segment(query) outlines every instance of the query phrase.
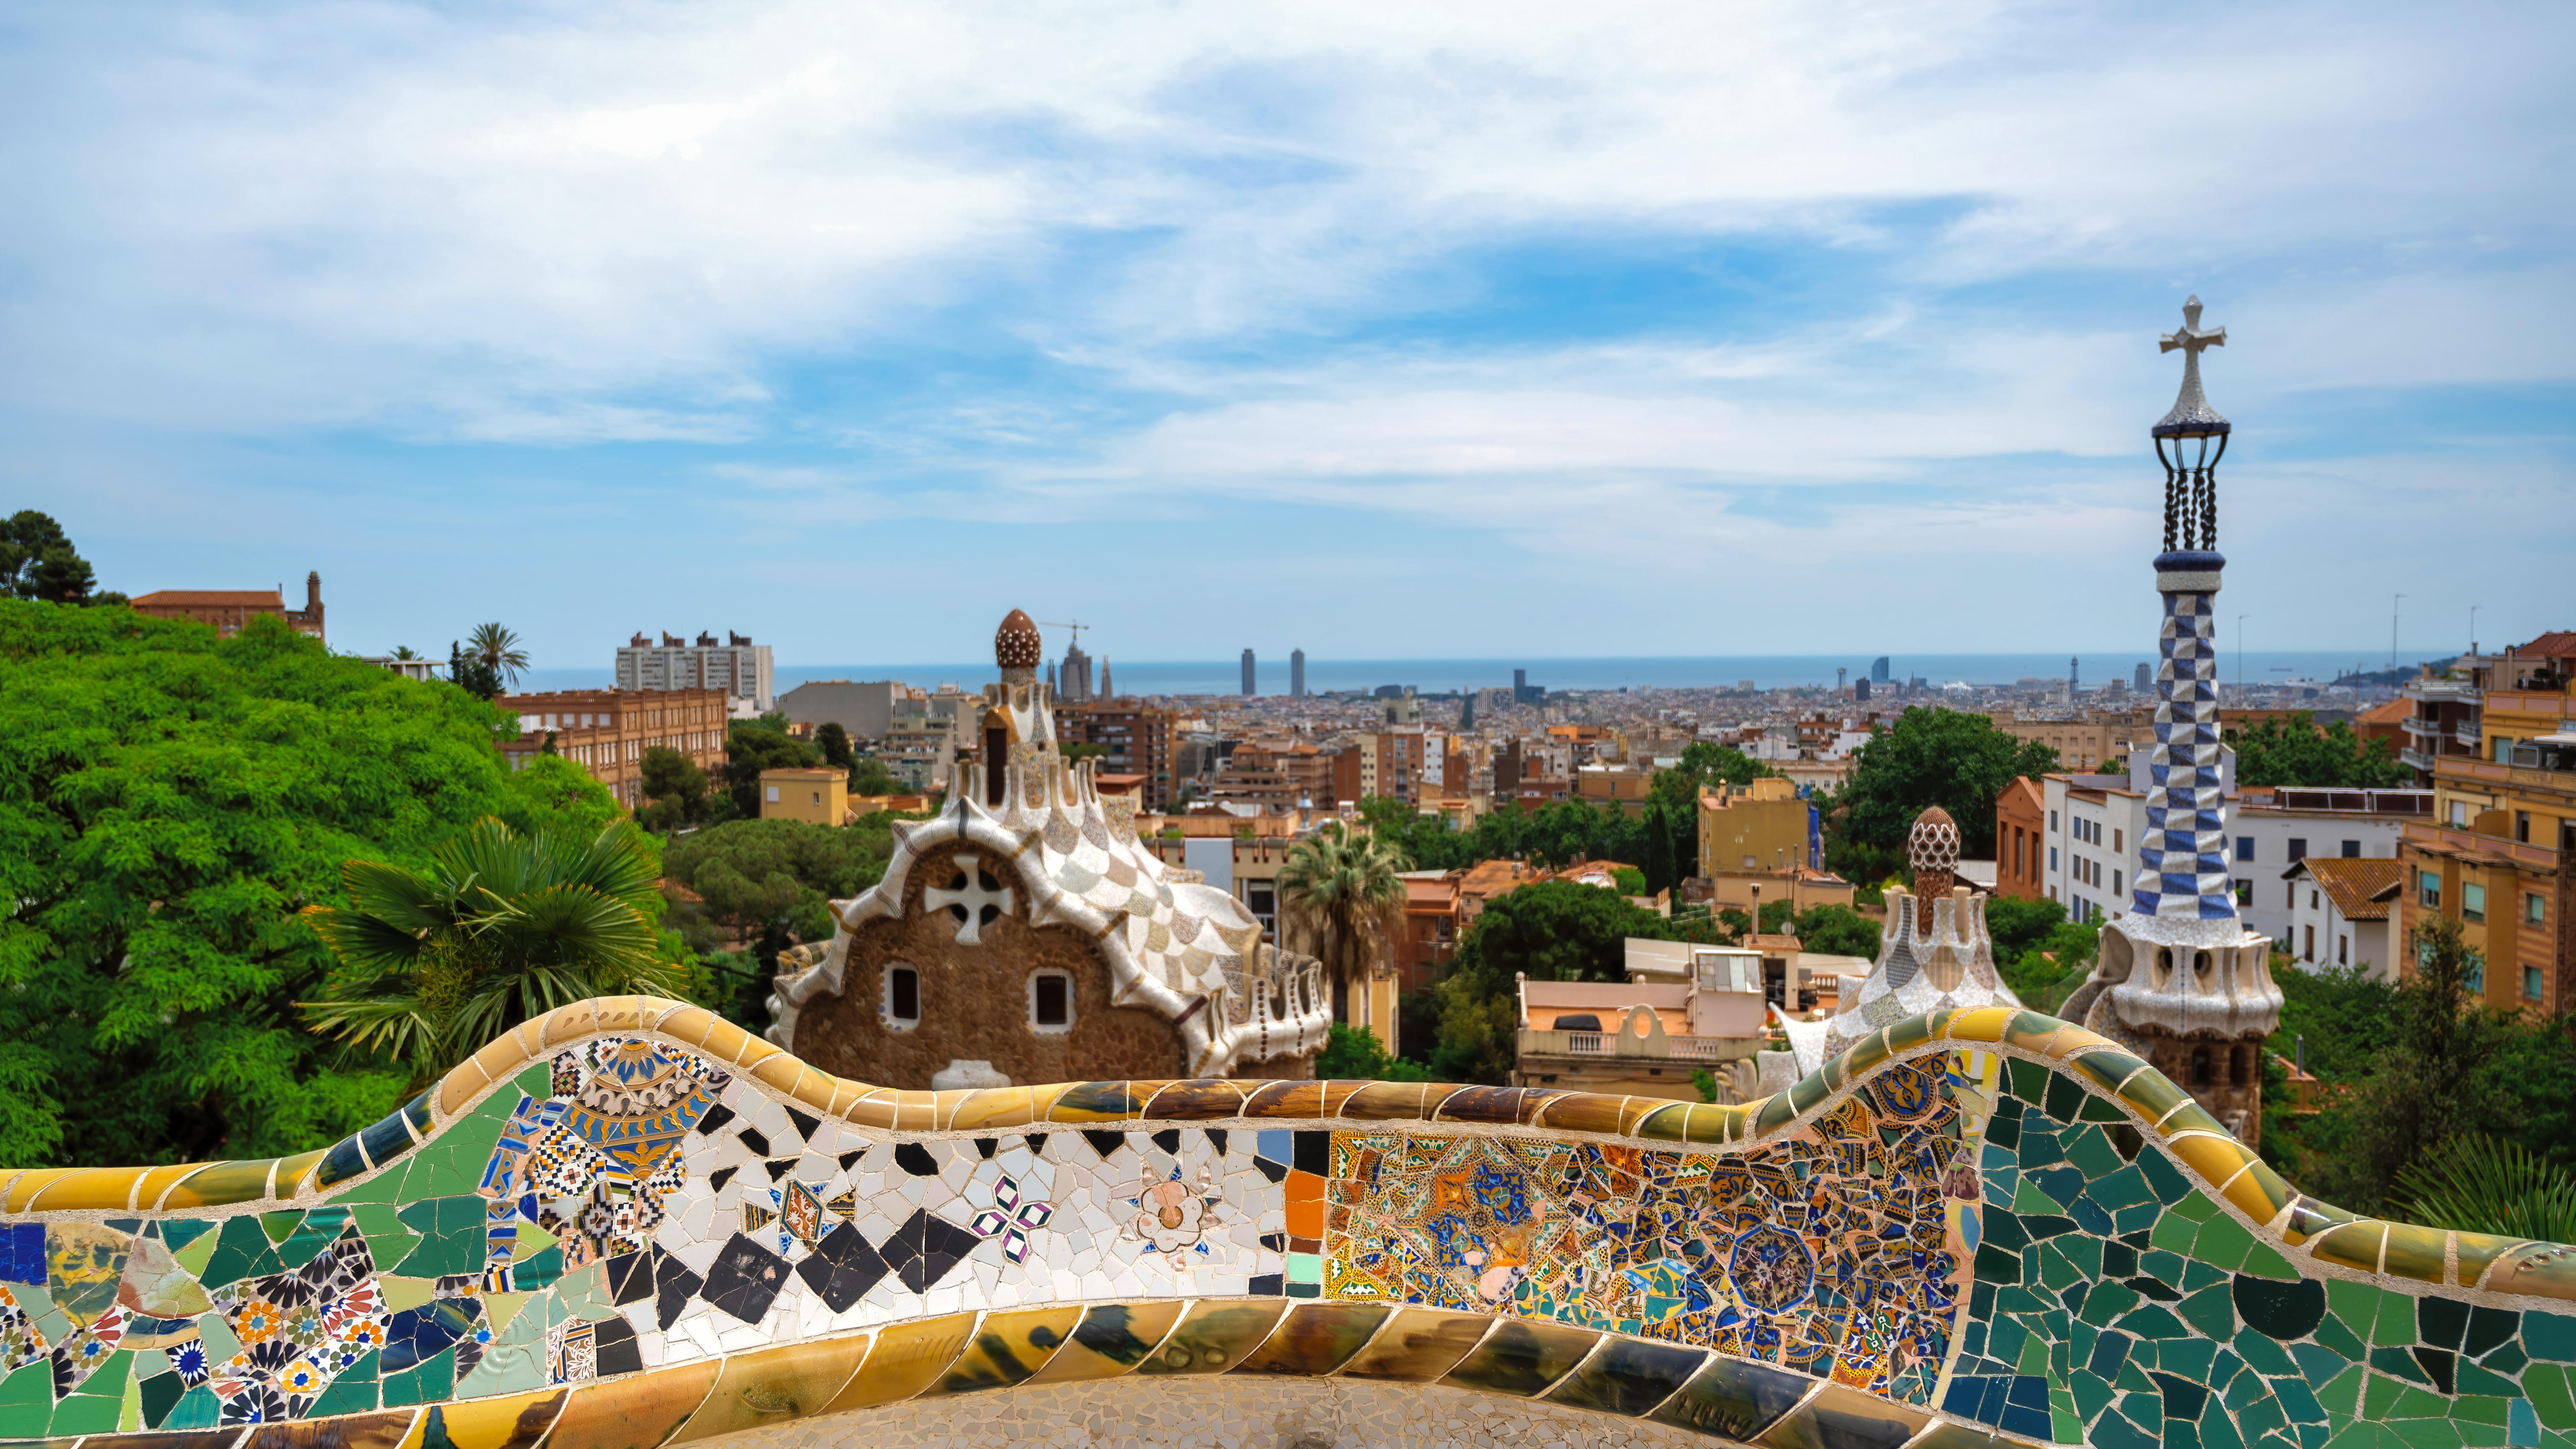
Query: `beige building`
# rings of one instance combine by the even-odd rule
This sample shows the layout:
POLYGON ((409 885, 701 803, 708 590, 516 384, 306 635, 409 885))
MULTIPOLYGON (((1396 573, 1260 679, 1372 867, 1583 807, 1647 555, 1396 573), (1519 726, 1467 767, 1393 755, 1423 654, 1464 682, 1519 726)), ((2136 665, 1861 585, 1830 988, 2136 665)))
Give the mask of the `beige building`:
POLYGON ((1713 879, 1724 873, 1785 872, 1810 864, 1810 807, 1790 780, 1764 777, 1745 785, 1701 792, 1698 824, 1699 874, 1713 879))
POLYGON ((2145 712, 2107 711, 2083 711, 2081 715, 1989 715, 1996 729, 2017 738, 2047 745, 2058 751, 2061 769, 2076 773, 2091 772, 2126 758, 2134 741, 2153 744, 2152 716, 2145 712))
POLYGON ((837 768, 789 768, 762 770, 760 778, 760 818, 793 820, 834 827, 846 823, 849 813, 846 772, 837 768))

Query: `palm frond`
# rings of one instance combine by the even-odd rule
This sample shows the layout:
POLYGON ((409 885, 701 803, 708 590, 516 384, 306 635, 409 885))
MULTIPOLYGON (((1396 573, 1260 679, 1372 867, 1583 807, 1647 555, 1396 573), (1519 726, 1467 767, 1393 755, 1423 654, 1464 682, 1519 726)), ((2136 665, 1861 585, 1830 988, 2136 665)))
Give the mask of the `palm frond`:
POLYGON ((519 938, 544 937, 558 949, 560 959, 588 964, 609 964, 622 967, 630 957, 650 954, 658 942, 652 928, 632 906, 584 885, 560 884, 514 897, 485 921, 487 927, 519 938))
POLYGON ((367 861, 351 860, 342 867, 343 884, 353 911, 370 916, 396 929, 412 932, 440 929, 454 923, 454 896, 442 880, 402 867, 367 861))
POLYGON ((2432 1226, 2552 1243, 2576 1242, 2576 1175, 2514 1144, 2481 1134, 2467 1134, 2448 1143, 2434 1155, 2409 1166, 2398 1179, 2397 1194, 2415 1218, 2432 1226))
POLYGON ((305 912, 315 930, 348 974, 368 981, 410 969, 422 950, 426 933, 407 930, 374 914, 326 907, 312 907, 305 912))

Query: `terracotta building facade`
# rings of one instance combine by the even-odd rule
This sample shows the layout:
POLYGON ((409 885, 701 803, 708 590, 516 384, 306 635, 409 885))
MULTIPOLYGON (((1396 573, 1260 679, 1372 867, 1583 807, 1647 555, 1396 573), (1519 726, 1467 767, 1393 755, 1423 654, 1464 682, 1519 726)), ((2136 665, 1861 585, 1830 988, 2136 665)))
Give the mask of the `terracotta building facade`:
POLYGON ((829 945, 789 953, 770 1001, 770 1039, 828 1071, 902 1088, 1206 1076, 1309 1077, 1332 1019, 1318 962, 1277 951, 1243 902, 1167 862, 1138 837, 1135 795, 1100 790, 1092 759, 1073 763, 1060 754, 1035 624, 1015 609, 996 635, 1000 681, 986 688, 975 759, 964 762, 940 816, 894 826, 894 851, 881 882, 853 900, 832 903, 837 925, 829 945))
POLYGON ((519 716, 521 733, 499 746, 513 769, 523 769, 552 745, 552 752, 582 766, 630 812, 642 803, 642 768, 645 751, 659 746, 678 750, 711 776, 724 765, 728 717, 725 691, 713 689, 660 690, 592 690, 500 695, 493 703, 519 716))
POLYGON ((281 590, 163 590, 131 599, 133 610, 148 617, 208 623, 226 638, 242 630, 255 616, 279 617, 292 631, 324 639, 324 609, 318 572, 308 573, 306 606, 300 610, 286 609, 281 590))

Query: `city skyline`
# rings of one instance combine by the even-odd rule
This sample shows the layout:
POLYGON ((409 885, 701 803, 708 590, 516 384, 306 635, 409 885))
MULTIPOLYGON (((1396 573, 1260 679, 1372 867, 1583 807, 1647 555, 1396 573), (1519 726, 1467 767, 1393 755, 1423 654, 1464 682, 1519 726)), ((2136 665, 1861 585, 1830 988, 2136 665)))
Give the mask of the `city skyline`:
POLYGON ((576 4, 503 30, 396 8, 116 12, 21 8, 0 73, 18 214, 0 249, 19 301, 0 315, 0 483, 63 521, 111 589, 246 588, 323 573, 339 644, 428 650, 494 617, 555 660, 682 618, 749 632, 793 659, 845 657, 852 637, 905 636, 920 657, 973 658, 993 600, 958 601, 946 540, 966 535, 984 568, 1141 658, 1223 657, 1246 616, 1288 620, 1317 655, 1366 653, 1400 589, 1415 652, 1483 653, 1500 620, 1531 653, 1583 653, 1615 617, 1622 653, 1697 654, 1795 624, 1801 644, 1857 649, 2029 649, 2034 618, 2077 638, 2133 638, 2157 472, 2140 436, 2172 379, 2152 340, 2196 291, 2233 330, 2208 384, 2241 428, 2228 464, 2230 545, 2266 563, 2232 576, 2222 609, 2297 647, 2374 640, 2402 591, 2413 638, 2524 637, 2564 624, 2556 564, 2576 530, 2576 479, 2563 417, 2576 364, 2576 275, 2555 242, 2567 219, 2563 13, 2478 10, 2429 34, 2409 9, 2189 6, 2088 13, 1786 9, 1622 25, 1614 14, 1106 12, 973 22, 932 9, 694 11, 649 30, 576 4), (1924 609, 1926 574, 2018 592, 1924 609), (1160 589, 1136 590, 1101 558, 1150 558, 1160 589))

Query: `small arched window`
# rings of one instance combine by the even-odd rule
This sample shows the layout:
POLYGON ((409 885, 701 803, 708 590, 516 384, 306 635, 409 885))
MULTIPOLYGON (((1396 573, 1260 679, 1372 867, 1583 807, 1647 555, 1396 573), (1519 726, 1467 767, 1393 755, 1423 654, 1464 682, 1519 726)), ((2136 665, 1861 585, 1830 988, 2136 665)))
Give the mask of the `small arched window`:
POLYGON ((986 804, 990 808, 998 808, 1004 803, 1006 790, 1006 762, 1009 732, 999 724, 988 724, 984 731, 983 761, 986 804))
POLYGON ((2213 1084, 2213 1068, 2208 1047, 2200 1046, 2193 1049, 2190 1062, 2191 1083, 2196 1087, 2203 1087, 2213 1084))
POLYGON ((889 965, 883 973, 882 1021, 889 1029, 899 1031, 910 1030, 918 1025, 921 1017, 921 988, 919 971, 906 965, 889 965))
POLYGON ((1028 982, 1028 1009, 1031 1028, 1044 1035, 1068 1032, 1074 1023, 1074 982, 1069 972, 1055 969, 1041 969, 1031 973, 1028 982))

